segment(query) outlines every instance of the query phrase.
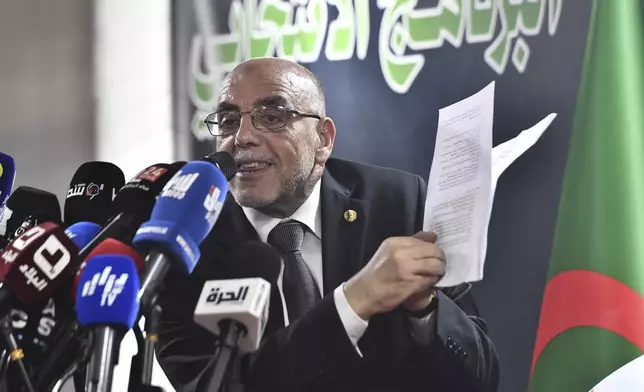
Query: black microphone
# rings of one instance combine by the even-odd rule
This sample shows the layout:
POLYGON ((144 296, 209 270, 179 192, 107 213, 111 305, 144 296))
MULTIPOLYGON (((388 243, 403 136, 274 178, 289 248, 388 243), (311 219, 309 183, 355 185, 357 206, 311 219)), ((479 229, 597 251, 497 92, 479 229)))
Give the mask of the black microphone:
POLYGON ((8 243, 30 228, 41 223, 49 221, 59 224, 61 223, 61 217, 60 204, 57 197, 53 193, 27 186, 20 186, 14 190, 7 200, 5 210, 2 218, 3 222, 0 226, 4 228, 4 232, 0 232, 0 236, 4 236, 8 243))
POLYGON ((226 152, 221 151, 212 153, 206 156, 201 159, 203 161, 209 162, 213 164, 220 169, 228 181, 229 181, 236 175, 237 171, 236 164, 234 158, 230 154, 226 152))
POLYGON ((83 261, 97 245, 107 238, 113 238, 129 245, 134 235, 141 224, 150 217, 158 195, 171 178, 186 163, 176 162, 170 165, 163 163, 155 164, 140 172, 130 181, 121 188, 112 202, 112 211, 114 215, 109 222, 90 243, 81 250, 79 256, 83 261))
MULTIPOLYGON (((229 366, 234 360, 238 352, 251 353, 258 349, 269 319, 281 316, 281 297, 276 283, 281 269, 281 258, 276 249, 259 241, 251 241, 242 245, 218 266, 222 275, 230 278, 223 280, 213 280, 205 283, 195 309, 194 321, 219 336, 220 345, 214 360, 214 368, 207 391, 219 391, 227 376, 229 366)), ((232 382, 243 384, 241 378, 232 382)))
POLYGON ((122 170, 117 166, 108 162, 93 161, 83 163, 74 174, 69 186, 64 207, 64 221, 67 226, 83 221, 96 223, 103 226, 112 215, 112 202, 117 191, 125 185, 125 179, 122 170))

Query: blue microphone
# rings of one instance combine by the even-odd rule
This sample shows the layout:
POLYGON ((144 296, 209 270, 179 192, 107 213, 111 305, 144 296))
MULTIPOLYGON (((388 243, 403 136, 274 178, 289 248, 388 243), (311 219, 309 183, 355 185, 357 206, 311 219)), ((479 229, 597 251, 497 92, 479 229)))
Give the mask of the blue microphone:
POLYGON ((188 275, 192 272, 200 256, 199 245, 212 229, 219 215, 228 191, 227 179, 220 169, 208 162, 194 161, 187 164, 166 184, 154 206, 150 219, 141 226, 134 237, 133 244, 138 251, 147 255, 145 267, 141 275, 141 286, 138 294, 142 310, 146 314, 154 306, 153 299, 158 293, 165 276, 172 266, 177 272, 188 275))
POLYGON ((16 172, 14 159, 10 156, 1 152, 0 153, 0 217, 6 201, 12 191, 16 172))
POLYGON ((87 369, 86 392, 110 392, 112 387, 113 369, 118 359, 118 349, 121 340, 125 333, 132 328, 137 318, 139 311, 138 291, 140 284, 135 263, 129 256, 119 255, 101 255, 90 258, 81 275, 76 296, 76 307, 79 324, 92 329, 94 334, 94 344, 92 356, 87 369))
POLYGON ((70 226, 65 230, 65 234, 77 245, 79 249, 83 249, 99 232, 101 230, 101 226, 99 224, 92 222, 77 222, 70 226))
MULTIPOLYGON (((10 156, 1 152, 0 153, 0 235, 4 236, 6 229, 6 219, 3 219, 5 204, 13 188, 16 172, 14 159, 10 156)), ((0 249, 4 248, 5 243, 0 241, 0 249)))

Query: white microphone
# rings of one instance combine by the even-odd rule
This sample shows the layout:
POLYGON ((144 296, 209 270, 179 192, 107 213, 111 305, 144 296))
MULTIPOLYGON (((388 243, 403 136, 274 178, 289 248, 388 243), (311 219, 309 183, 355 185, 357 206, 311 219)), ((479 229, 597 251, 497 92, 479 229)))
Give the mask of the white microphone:
POLYGON ((195 322, 217 335, 222 335, 226 333, 226 329, 231 330, 227 325, 238 324, 244 332, 239 337, 238 346, 241 352, 252 352, 258 349, 268 318, 270 298, 270 283, 261 278, 248 278, 244 279, 213 280, 205 282, 193 316, 195 322))
POLYGON ((271 285, 267 281, 261 278, 248 278, 244 279, 214 280, 205 283, 194 313, 194 321, 220 337, 220 346, 215 359, 215 367, 208 391, 219 391, 225 377, 227 369, 238 349, 241 353, 255 352, 258 348, 268 320, 269 312, 271 285))

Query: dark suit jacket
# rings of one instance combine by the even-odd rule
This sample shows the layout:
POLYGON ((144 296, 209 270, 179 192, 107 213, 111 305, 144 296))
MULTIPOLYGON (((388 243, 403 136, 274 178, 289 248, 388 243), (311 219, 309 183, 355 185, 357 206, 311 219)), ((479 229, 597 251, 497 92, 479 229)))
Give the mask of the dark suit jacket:
MULTIPOLYGON (((370 259, 382 242, 388 237, 411 235, 422 229, 426 189, 426 184, 420 177, 400 171, 359 164, 339 159, 329 159, 322 181, 321 191, 324 298, 310 311, 288 327, 268 325, 261 348, 253 355, 252 366, 242 375, 248 391, 363 391, 367 392, 386 391, 396 392, 411 391, 496 391, 499 375, 497 354, 486 332, 486 323, 480 318, 468 284, 439 290, 436 319, 436 335, 430 346, 420 347, 411 335, 408 316, 400 309, 373 317, 365 334, 359 342, 362 358, 357 353, 346 334, 335 307, 332 291, 360 270, 370 259), (344 221, 344 212, 349 209, 357 211, 357 219, 353 222, 344 221)), ((215 228, 201 246, 202 254, 198 266, 190 277, 173 276, 162 296, 163 324, 157 351, 160 364, 175 387, 182 391, 205 391, 216 346, 215 337, 192 322, 192 316, 203 282, 222 277, 218 266, 227 253, 249 240, 258 240, 257 234, 231 196, 226 202, 215 228)))

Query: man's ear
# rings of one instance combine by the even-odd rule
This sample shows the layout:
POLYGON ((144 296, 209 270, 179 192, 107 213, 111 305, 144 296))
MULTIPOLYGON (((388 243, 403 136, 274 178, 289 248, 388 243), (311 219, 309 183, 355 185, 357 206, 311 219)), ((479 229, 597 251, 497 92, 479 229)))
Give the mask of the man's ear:
POLYGON ((319 140, 318 147, 316 151, 316 163, 320 164, 324 164, 331 155, 333 147, 336 134, 336 128, 332 118, 326 117, 322 119, 321 118, 319 126, 317 130, 319 140))

